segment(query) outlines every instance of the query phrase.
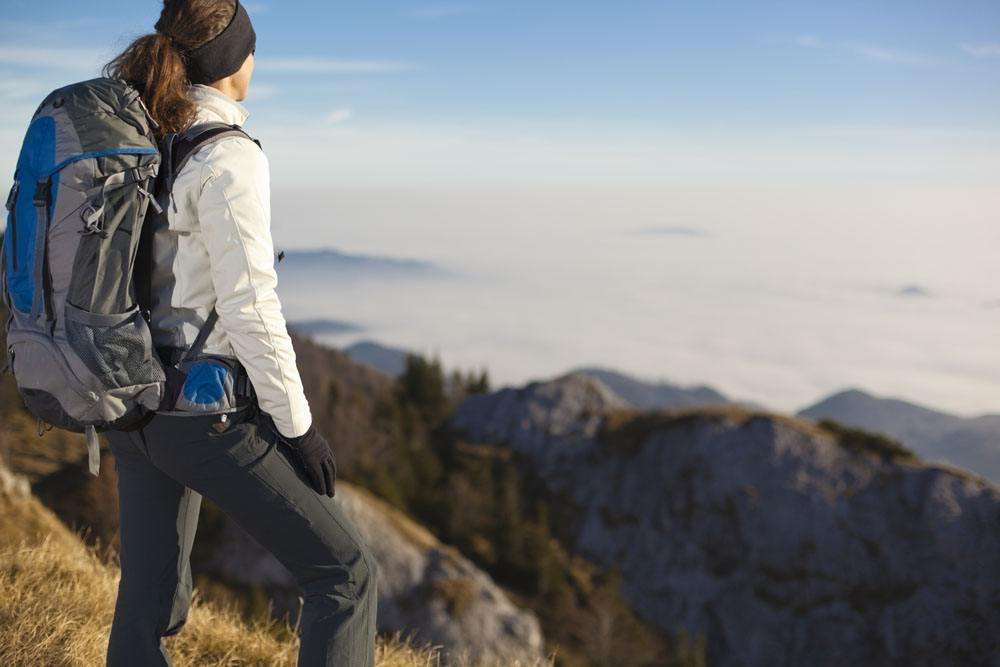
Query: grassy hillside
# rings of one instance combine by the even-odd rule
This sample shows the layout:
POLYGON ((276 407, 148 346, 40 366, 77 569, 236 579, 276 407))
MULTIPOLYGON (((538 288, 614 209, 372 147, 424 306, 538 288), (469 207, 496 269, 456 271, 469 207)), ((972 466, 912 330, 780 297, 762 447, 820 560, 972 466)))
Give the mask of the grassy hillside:
MULTIPOLYGON (((406 373, 396 381, 356 363, 339 352, 295 336, 298 363, 316 422, 334 445, 342 478, 370 491, 417 520, 443 541, 458 548, 510 592, 516 602, 538 614, 549 650, 557 653, 559 665, 660 665, 677 657, 666 638, 637 619, 620 596, 617 574, 596 567, 562 547, 552 526, 560 522, 557 503, 540 492, 529 471, 499 451, 465 445, 442 428, 456 405, 469 393, 486 391, 489 382, 481 374, 447 375, 438 363, 415 357, 409 359, 406 373)), ((64 522, 114 559, 117 537, 117 495, 113 458, 105 451, 99 479, 84 474, 85 452, 80 436, 55 430, 38 439, 34 421, 24 412, 10 377, 0 379, 0 454, 14 471, 28 478, 36 495, 64 522)), ((267 610, 270 601, 266 591, 235 586, 202 569, 218 546, 222 516, 210 503, 205 503, 192 559, 197 586, 208 595, 239 602, 245 616, 252 618, 267 610)))
MULTIPOLYGON (((0 483, 0 599, 0 664, 12 667, 33 665, 84 666, 103 664, 119 574, 117 568, 102 560, 35 498, 0 483)), ((293 665, 298 644, 290 627, 270 620, 246 621, 231 608, 196 599, 186 628, 181 634, 168 640, 168 646, 177 667, 220 665, 293 665)), ((377 662, 380 667, 429 667, 437 664, 433 651, 415 649, 397 641, 380 642, 377 662)))

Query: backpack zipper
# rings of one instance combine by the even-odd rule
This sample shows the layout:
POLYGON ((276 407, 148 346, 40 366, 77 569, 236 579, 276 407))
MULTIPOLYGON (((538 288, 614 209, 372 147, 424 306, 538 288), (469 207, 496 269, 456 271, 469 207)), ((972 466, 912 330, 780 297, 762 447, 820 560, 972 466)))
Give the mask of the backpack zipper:
POLYGON ((12 267, 16 272, 18 269, 17 233, 16 214, 16 201, 19 189, 19 182, 15 180, 8 197, 6 204, 6 208, 11 217, 10 224, 10 228, 12 255, 12 267))

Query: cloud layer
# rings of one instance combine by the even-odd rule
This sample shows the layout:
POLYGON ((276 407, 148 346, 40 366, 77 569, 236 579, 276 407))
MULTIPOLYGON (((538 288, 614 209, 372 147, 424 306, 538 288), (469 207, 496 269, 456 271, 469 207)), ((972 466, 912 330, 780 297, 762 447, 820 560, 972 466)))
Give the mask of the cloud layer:
POLYGON ((968 54, 978 58, 1000 57, 1000 42, 992 43, 964 43, 960 45, 961 49, 968 54))

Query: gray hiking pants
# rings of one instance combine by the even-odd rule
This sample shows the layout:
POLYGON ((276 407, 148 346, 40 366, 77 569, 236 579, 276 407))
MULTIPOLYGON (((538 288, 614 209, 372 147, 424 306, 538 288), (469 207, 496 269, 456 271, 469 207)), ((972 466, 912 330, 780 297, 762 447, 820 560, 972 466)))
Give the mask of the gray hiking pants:
POLYGON ((110 667, 170 665, 160 638, 178 633, 185 622, 193 591, 189 560, 202 496, 210 499, 289 569, 303 591, 305 601, 300 624, 302 641, 298 664, 303 667, 371 667, 374 663, 376 600, 375 562, 336 500, 316 494, 293 465, 273 433, 237 415, 228 430, 220 434, 212 428, 218 417, 157 416, 140 431, 107 434, 117 463, 120 506, 121 578, 106 662, 110 667))

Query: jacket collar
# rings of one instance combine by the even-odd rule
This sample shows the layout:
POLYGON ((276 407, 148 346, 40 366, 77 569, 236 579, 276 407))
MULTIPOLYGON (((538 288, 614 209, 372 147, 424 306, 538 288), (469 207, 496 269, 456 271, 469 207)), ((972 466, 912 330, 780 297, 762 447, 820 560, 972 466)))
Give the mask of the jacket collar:
POLYGON ((198 107, 196 122, 220 121, 229 124, 244 125, 249 116, 249 111, 241 104, 215 89, 203 84, 196 84, 189 87, 188 92, 189 97, 198 107))

